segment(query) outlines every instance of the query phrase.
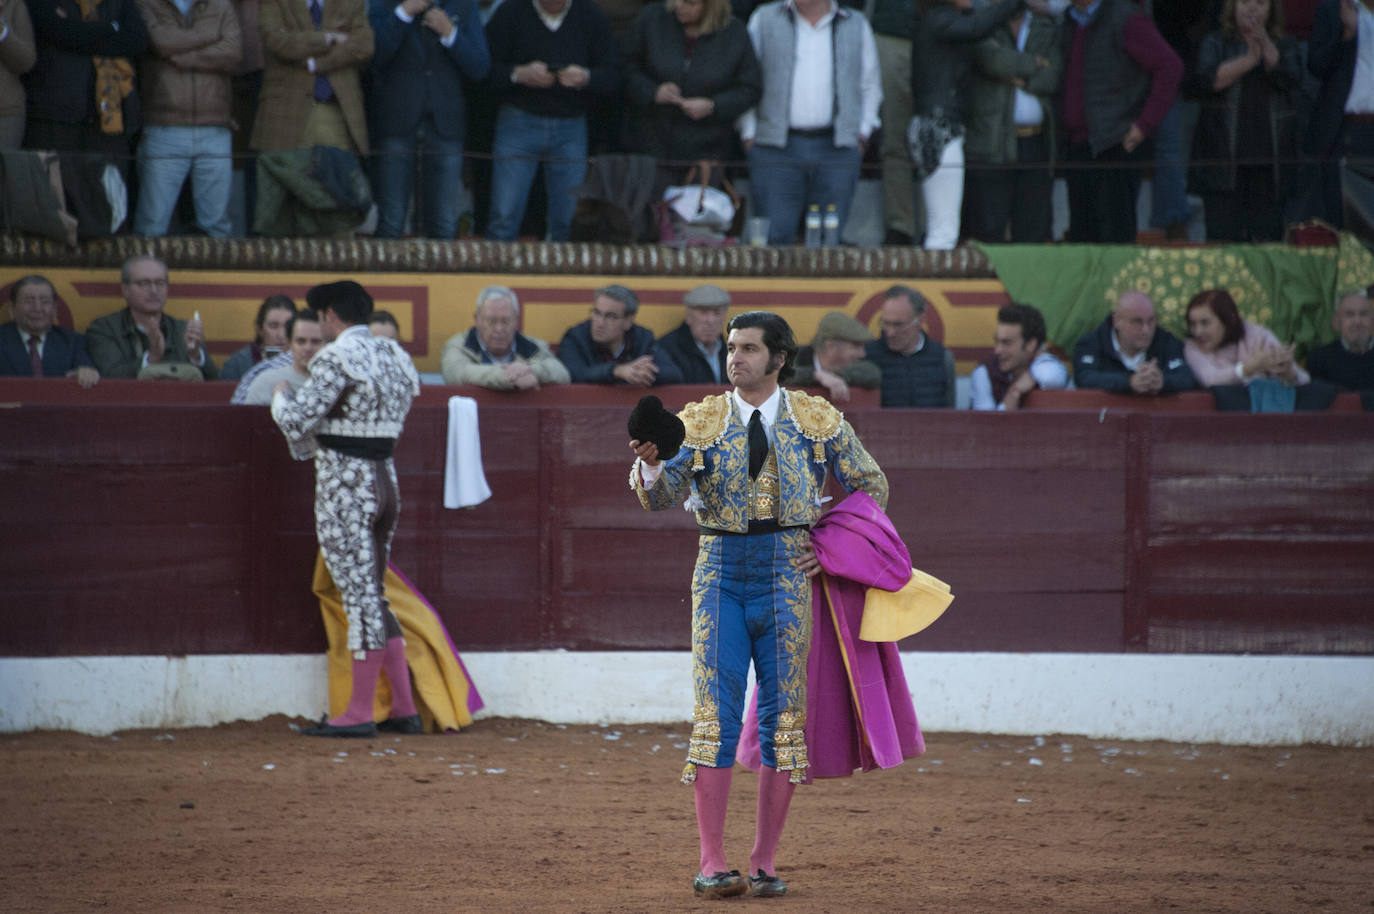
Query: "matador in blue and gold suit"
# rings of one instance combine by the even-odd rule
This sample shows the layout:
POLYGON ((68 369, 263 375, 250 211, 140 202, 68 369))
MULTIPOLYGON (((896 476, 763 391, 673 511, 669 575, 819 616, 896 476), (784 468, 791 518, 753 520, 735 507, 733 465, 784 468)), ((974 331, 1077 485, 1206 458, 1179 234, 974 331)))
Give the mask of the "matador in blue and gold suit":
POLYGON ((826 476, 831 475, 848 491, 863 490, 884 508, 889 494, 886 478, 841 413, 824 399, 779 387, 766 460, 756 478, 750 478, 748 432, 744 419, 754 411, 733 391, 689 404, 680 414, 687 434, 680 453, 662 463, 659 477, 646 488, 637 460, 629 481, 645 509, 664 510, 683 504, 694 511, 700 529, 699 550, 692 583, 694 699, 693 727, 683 781, 694 781, 697 767, 729 768, 734 762, 744 709, 748 668, 752 658, 759 687, 759 741, 764 765, 791 772, 791 780, 800 782, 808 765, 805 742, 806 670, 811 631, 811 587, 807 576, 793 564, 808 544, 809 528, 823 513, 826 476))

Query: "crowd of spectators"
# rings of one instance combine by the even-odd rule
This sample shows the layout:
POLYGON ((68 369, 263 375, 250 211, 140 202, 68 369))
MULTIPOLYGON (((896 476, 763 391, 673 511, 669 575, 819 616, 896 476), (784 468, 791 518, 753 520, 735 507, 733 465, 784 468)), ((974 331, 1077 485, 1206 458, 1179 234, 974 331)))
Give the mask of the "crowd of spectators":
POLYGON ((1067 183, 1069 241, 1132 242, 1137 232, 1136 202, 1146 166, 1154 165, 1153 218, 1173 234, 1192 217, 1186 191, 1203 200, 1209 240, 1277 240, 1287 224, 1314 215, 1341 225, 1340 158, 1374 154, 1374 69, 1358 63, 1374 53, 1374 0, 772 0, 259 0, 0 0, 0 147, 56 151, 83 236, 109 232, 111 225, 146 236, 185 232, 342 235, 369 229, 378 237, 568 238, 589 155, 651 156, 655 200, 697 161, 722 162, 748 182, 751 213, 768 220, 768 243, 795 244, 810 208, 834 211, 843 238, 864 160, 882 180, 885 242, 947 249, 964 239, 1050 241, 1052 179, 1067 183))
MULTIPOLYGON (((1158 325, 1153 301, 1135 289, 1121 293, 1101 324, 1078 339, 1072 350, 1072 371, 1052 353, 1044 314, 1031 304, 1012 302, 999 309, 990 352, 968 377, 970 407, 980 410, 1016 410, 1031 391, 1071 387, 1142 397, 1165 396, 1192 389, 1211 389, 1220 408, 1260 411, 1323 408, 1342 390, 1374 392, 1374 290, 1374 286, 1337 295, 1330 317, 1335 339, 1311 349, 1304 369, 1292 343, 1284 343, 1268 328, 1243 318, 1233 296, 1223 288, 1206 289, 1191 298, 1185 312, 1186 334, 1182 340, 1158 325)), ((312 356, 324 345, 318 317, 281 293, 264 298, 253 320, 254 341, 231 354, 220 369, 208 352, 200 313, 181 318, 168 311, 169 273, 164 261, 142 253, 124 262, 119 279, 124 308, 92 320, 84 334, 59 326, 57 290, 44 275, 21 276, 9 286, 9 321, 0 325, 0 377, 69 377, 85 388, 105 378, 237 381, 231 403, 268 402, 276 382, 303 383, 312 356)), ((636 322, 640 297, 627 286, 613 283, 590 292, 590 316, 567 329, 556 347, 520 331, 521 307, 514 289, 488 286, 477 294, 471 327, 447 340, 440 355, 443 382, 517 391, 571 383, 647 388, 681 384, 729 386, 730 355, 724 330, 732 296, 718 285, 700 285, 684 293, 682 324, 659 337, 636 322)), ((834 402, 850 401, 853 388, 878 390, 881 407, 951 408, 959 398, 954 353, 926 332, 927 300, 910 286, 895 285, 882 292, 877 339, 864 322, 840 311, 822 315, 810 344, 800 348, 793 367, 795 384, 819 387, 834 402)), ((401 327, 393 314, 375 309, 368 323, 371 334, 400 340, 401 327)))

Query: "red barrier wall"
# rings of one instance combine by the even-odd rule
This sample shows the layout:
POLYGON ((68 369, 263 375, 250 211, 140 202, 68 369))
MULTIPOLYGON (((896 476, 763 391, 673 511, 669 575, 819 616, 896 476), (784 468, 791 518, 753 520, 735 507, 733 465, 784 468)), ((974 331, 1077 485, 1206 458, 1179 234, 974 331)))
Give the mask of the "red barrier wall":
MULTIPOLYGON (((846 412, 893 482, 890 511, 918 566, 950 582, 958 598, 944 618, 904 647, 932 650, 1374 653, 1374 418, 1361 414, 1269 416, 1058 410, 1006 415, 854 408, 846 412)), ((90 405, 26 404, 0 410, 0 522, 8 534, 1 558, 0 655, 317 652, 324 642, 309 584, 314 555, 311 465, 291 461, 266 409, 230 407, 220 401, 90 405)), ((628 491, 624 422, 632 392, 605 392, 610 403, 585 406, 483 395, 480 417, 485 469, 495 496, 477 508, 452 512, 441 506, 449 388, 430 388, 413 411, 397 453, 404 509, 392 557, 439 609, 460 649, 685 649, 688 645, 688 582, 695 551, 694 525, 686 512, 645 513, 628 491)), ((209 385, 140 385, 139 390, 179 388, 196 401, 209 385)), ((24 399, 5 386, 0 401, 24 399)))

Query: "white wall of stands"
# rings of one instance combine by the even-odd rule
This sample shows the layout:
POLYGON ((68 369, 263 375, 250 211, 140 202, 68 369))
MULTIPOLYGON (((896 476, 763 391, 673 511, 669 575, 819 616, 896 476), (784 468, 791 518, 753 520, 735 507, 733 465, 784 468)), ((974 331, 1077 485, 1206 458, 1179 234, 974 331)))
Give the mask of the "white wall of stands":
MULTIPOLYGON (((1089 654, 903 653, 904 667, 923 729, 1030 735, 1060 733, 1106 738, 1266 745, 1312 743, 1374 746, 1374 657, 1089 654)), ((62 728, 100 735, 124 729, 193 727, 286 714, 315 720, 326 707, 326 667, 323 655, 195 655, 114 657, 0 658, 0 733, 62 728)), ((691 715, 691 661, 689 652, 551 652, 468 653, 462 656, 487 706, 478 716, 524 717, 569 724, 688 722, 691 715)))

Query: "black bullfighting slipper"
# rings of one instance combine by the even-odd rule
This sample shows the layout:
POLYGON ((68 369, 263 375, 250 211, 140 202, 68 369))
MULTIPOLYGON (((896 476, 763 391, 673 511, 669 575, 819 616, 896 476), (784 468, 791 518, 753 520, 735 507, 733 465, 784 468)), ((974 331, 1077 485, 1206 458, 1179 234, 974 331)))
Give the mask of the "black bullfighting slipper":
POLYGON ((700 872, 694 877, 693 884, 694 891, 697 896, 707 898, 723 898, 739 896, 744 894, 748 891, 749 883, 736 869, 728 872, 717 872, 710 876, 700 872))
POLYGON ((337 726, 329 724, 326 719, 322 719, 319 725, 301 731, 302 735, 320 737, 353 738, 375 738, 378 734, 378 727, 375 722, 369 721, 352 725, 337 726))
POLYGON ((779 897, 786 894, 787 884, 776 875, 768 876, 760 869, 757 876, 749 876, 750 889, 753 897, 779 897))
POLYGON ((424 734, 423 722, 419 713, 411 715, 402 717, 392 717, 385 720, 376 725, 378 731, 406 734, 424 734))

